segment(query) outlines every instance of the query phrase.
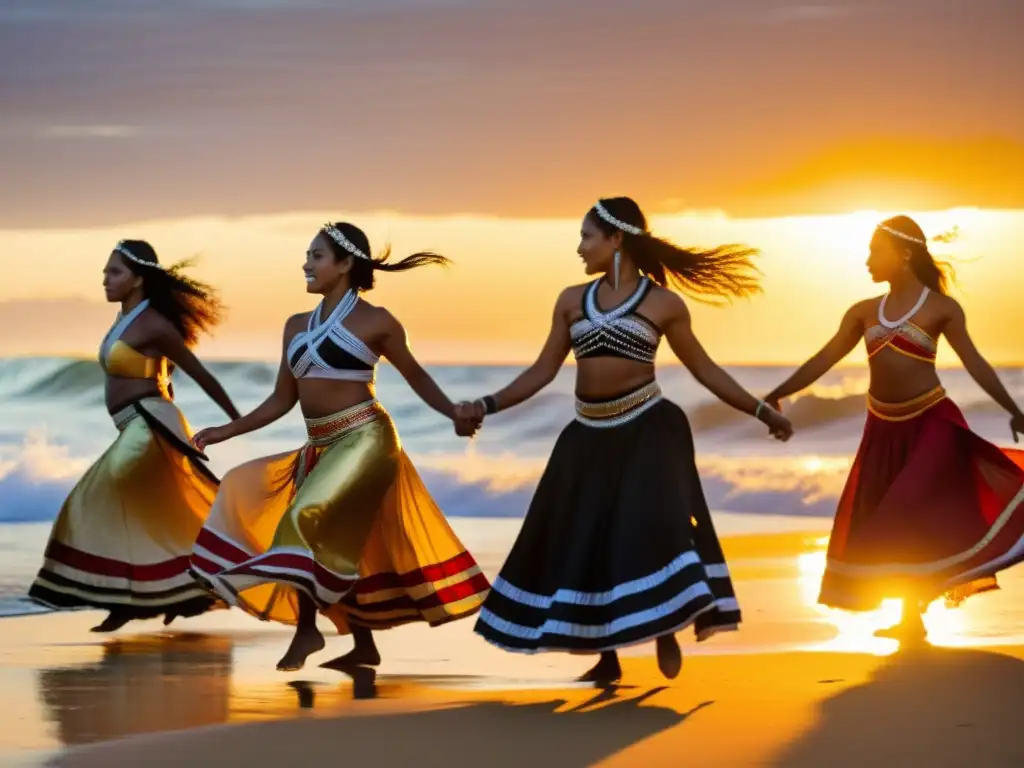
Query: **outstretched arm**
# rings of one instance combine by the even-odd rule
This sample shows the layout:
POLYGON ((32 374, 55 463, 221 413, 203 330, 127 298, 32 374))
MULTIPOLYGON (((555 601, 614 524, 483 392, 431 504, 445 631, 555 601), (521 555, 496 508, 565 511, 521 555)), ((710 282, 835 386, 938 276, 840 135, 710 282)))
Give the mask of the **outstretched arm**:
POLYGON ((170 323, 161 323, 154 340, 154 346, 178 368, 191 377, 218 406, 232 419, 237 419, 240 415, 230 398, 220 383, 185 344, 183 338, 170 323))
POLYGON ((776 408, 779 401, 799 392, 813 384, 830 370, 855 348, 863 333, 863 325, 860 319, 860 304, 847 311, 836 334, 812 357, 798 369, 787 379, 766 396, 766 401, 776 408))
POLYGON ((568 306, 573 303, 571 293, 567 289, 558 298, 553 314, 552 323, 549 335, 536 361, 519 375, 507 387, 487 397, 493 399, 492 410, 505 410, 526 401, 552 382, 563 364, 571 349, 571 341, 568 319, 568 306))
POLYGON ((380 342, 383 354, 394 366, 418 396, 429 406, 449 419, 456 419, 455 407, 433 378, 416 359, 409 346, 406 331, 399 321, 385 310, 381 310, 384 318, 384 334, 380 342))
POLYGON ((962 362, 966 370, 985 392, 1011 415, 1011 428, 1016 442, 1018 433, 1024 433, 1024 414, 1007 391, 993 368, 977 349, 967 329, 965 313, 957 302, 951 300, 953 308, 943 332, 951 346, 962 362))
MULTIPOLYGON (((218 443, 259 429, 279 419, 288 413, 298 401, 298 388, 287 361, 287 348, 282 351, 282 357, 274 390, 266 400, 249 413, 234 420, 226 425, 204 429, 194 435, 193 442, 201 452, 206 446, 218 443)), ((286 346, 291 335, 290 320, 284 334, 286 346)))
POLYGON ((758 399, 748 392, 731 376, 711 359, 693 332, 691 316, 688 308, 681 298, 672 295, 671 313, 668 319, 662 323, 665 338, 674 353, 693 375, 696 380, 721 400, 731 406, 750 415, 762 415, 765 410, 758 399))

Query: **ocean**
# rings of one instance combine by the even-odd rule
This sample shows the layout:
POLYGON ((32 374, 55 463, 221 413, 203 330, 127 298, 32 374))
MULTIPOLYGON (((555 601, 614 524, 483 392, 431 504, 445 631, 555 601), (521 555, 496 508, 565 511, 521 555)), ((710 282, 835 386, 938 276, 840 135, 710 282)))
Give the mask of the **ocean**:
MULTIPOLYGON (((815 530, 831 515, 861 435, 867 379, 866 368, 836 369, 786 409, 798 432, 787 445, 771 440, 761 424, 715 400, 681 367, 662 367, 657 375, 667 396, 686 409, 694 430, 699 466, 710 508, 725 521, 748 520, 771 528, 779 515, 814 517, 815 530)), ((111 443, 116 434, 103 403, 103 374, 95 361, 63 358, 0 358, 0 616, 27 612, 22 598, 39 565, 48 532, 65 494, 94 459, 111 443)), ((396 420, 403 444, 449 518, 521 519, 558 433, 573 416, 573 366, 565 366, 553 384, 526 404, 489 418, 473 442, 456 436, 450 423, 420 402, 393 368, 381 366, 377 396, 396 420)), ((298 447, 305 437, 298 407, 284 419, 260 431, 210 448, 211 466, 218 474, 248 459, 298 447)), ((1005 415, 961 369, 942 371, 943 382, 976 431, 999 445, 1012 445, 1005 415)), ((452 399, 471 399, 502 388, 522 369, 518 366, 436 366, 429 369, 452 399)), ((277 363, 215 362, 209 364, 243 413, 259 404, 272 389, 277 363)), ((175 382, 177 401, 194 429, 222 423, 225 417, 187 376, 179 375, 175 382)), ((733 367, 730 372, 753 393, 766 393, 792 371, 792 367, 733 367)), ((1003 368, 999 374, 1018 401, 1024 400, 1024 368, 1003 368)))

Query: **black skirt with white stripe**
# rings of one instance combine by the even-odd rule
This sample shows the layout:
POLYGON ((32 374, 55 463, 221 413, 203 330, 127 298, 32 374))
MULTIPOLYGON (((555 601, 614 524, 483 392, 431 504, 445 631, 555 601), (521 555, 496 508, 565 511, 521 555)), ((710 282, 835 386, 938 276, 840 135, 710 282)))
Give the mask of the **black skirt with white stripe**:
POLYGON ((742 616, 697 474, 691 428, 683 411, 672 403, 661 399, 630 420, 615 426, 595 426, 576 420, 566 427, 559 437, 515 543, 482 608, 474 630, 490 642, 509 651, 531 653, 544 651, 599 652, 637 644, 693 626, 699 641, 719 631, 737 629, 742 616))

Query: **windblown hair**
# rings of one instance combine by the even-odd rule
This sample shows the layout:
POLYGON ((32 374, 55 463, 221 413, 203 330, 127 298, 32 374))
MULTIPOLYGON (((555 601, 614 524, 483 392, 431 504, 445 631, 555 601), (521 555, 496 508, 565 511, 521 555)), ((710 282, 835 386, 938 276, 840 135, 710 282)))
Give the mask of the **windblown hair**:
POLYGON ((194 346, 202 334, 208 334, 222 320, 224 309, 216 292, 212 287, 188 276, 184 271, 191 265, 191 261, 182 261, 166 268, 158 267, 159 262, 155 250, 148 242, 141 240, 124 240, 121 245, 135 256, 138 261, 121 256, 127 268, 143 279, 143 294, 149 301, 151 307, 172 323, 189 347, 194 346))
POLYGON ((761 292, 759 273, 752 261, 759 253, 757 249, 737 244, 724 245, 709 249, 682 248, 664 239, 649 233, 647 219, 637 203, 627 196, 601 199, 600 204, 612 217, 629 226, 640 228, 641 234, 626 232, 602 217, 595 206, 588 214, 591 221, 608 237, 619 231, 623 234, 622 248, 641 271, 661 286, 677 289, 704 303, 720 304, 735 297, 747 297, 761 292))
POLYGON ((900 215, 886 220, 879 225, 878 231, 889 237, 895 246, 908 252, 910 268, 921 283, 936 293, 947 294, 950 284, 955 282, 955 273, 952 266, 947 262, 936 260, 929 250, 928 241, 921 227, 911 217, 900 215), (886 231, 883 226, 896 231, 916 240, 912 241, 886 231))
POLYGON ((391 246, 386 246, 380 254, 373 255, 366 234, 352 223, 339 222, 328 225, 341 232, 344 237, 370 259, 357 258, 332 239, 329 234, 325 236, 333 254, 338 261, 352 257, 353 265, 349 274, 352 288, 360 292, 372 290, 375 284, 375 275, 376 271, 393 272, 401 272, 428 265, 450 266, 451 261, 444 256, 431 252, 417 252, 393 263, 389 261, 391 256, 391 246))

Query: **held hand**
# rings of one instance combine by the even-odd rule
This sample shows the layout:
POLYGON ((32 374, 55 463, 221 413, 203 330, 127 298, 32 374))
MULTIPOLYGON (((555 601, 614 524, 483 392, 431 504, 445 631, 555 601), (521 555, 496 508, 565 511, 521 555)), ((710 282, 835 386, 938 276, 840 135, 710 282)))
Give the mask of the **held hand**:
POLYGON ((484 416, 483 410, 480 405, 464 401, 455 406, 455 412, 453 421, 457 435, 463 437, 473 437, 479 429, 482 424, 484 416))
POLYGON ((1012 416, 1010 422, 1010 428, 1015 443, 1019 443, 1019 437, 1017 436, 1024 434, 1024 413, 1017 413, 1012 416))
POLYGON ((760 419, 769 429, 771 436, 783 442, 789 441, 793 433, 793 429, 792 425, 788 419, 776 410, 770 407, 762 408, 760 415, 760 419))
POLYGON ((780 414, 782 413, 781 400, 779 397, 774 399, 765 399, 764 401, 768 407, 774 410, 780 414))
POLYGON ((221 426, 206 428, 201 430, 193 435, 192 442, 195 448, 200 452, 204 452, 207 446, 223 442, 231 437, 226 424, 221 426))

